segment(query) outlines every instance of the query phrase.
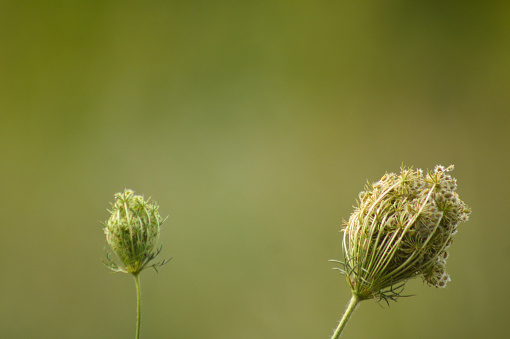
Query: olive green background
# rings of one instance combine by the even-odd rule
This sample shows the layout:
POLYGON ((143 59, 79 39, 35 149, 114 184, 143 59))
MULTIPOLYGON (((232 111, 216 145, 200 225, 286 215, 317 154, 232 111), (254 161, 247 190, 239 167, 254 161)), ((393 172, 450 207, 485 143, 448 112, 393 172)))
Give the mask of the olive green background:
POLYGON ((135 335, 135 288, 131 276, 109 273, 101 263, 106 245, 101 227, 114 193, 128 187, 160 203, 160 213, 169 216, 161 231, 162 256, 174 258, 158 274, 150 269, 142 274, 142 338, 198 339, 329 338, 350 296, 347 284, 328 259, 341 259, 340 228, 366 181, 376 181, 387 171, 398 171, 402 164, 431 170, 436 164, 454 164, 460 197, 474 210, 469 222, 462 225, 451 249, 447 268, 453 280, 446 289, 429 288, 418 279, 409 282, 405 292, 416 296, 387 305, 368 300, 362 303, 347 326, 342 338, 502 338, 508 334, 510 230, 509 220, 510 110, 510 1, 428 1, 0 1, 0 182, 1 274, 0 338, 129 338, 135 335))

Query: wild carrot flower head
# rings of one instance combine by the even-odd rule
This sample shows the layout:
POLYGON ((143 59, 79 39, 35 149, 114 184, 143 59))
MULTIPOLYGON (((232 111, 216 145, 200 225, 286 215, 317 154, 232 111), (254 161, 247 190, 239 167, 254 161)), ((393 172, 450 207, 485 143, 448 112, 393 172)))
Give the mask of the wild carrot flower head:
POLYGON ((359 201, 348 221, 344 223, 343 232, 344 272, 353 293, 362 300, 373 298, 392 300, 399 296, 406 282, 411 278, 421 275, 430 286, 445 287, 450 278, 445 269, 449 247, 460 223, 467 221, 471 210, 458 198, 456 180, 447 173, 453 170, 453 164, 447 168, 437 165, 433 171, 425 174, 420 170, 402 167, 400 175, 388 172, 377 182, 367 186, 359 195, 359 201))
POLYGON ((138 275, 144 268, 160 266, 166 263, 167 261, 150 265, 150 262, 157 257, 161 249, 155 250, 159 237, 161 224, 164 222, 158 211, 159 206, 155 203, 149 203, 150 199, 144 200, 144 196, 136 195, 133 190, 125 189, 123 193, 116 193, 109 219, 103 223, 104 231, 106 239, 112 250, 122 262, 124 266, 119 266, 107 255, 108 263, 104 263, 109 269, 115 272, 123 272, 138 275))

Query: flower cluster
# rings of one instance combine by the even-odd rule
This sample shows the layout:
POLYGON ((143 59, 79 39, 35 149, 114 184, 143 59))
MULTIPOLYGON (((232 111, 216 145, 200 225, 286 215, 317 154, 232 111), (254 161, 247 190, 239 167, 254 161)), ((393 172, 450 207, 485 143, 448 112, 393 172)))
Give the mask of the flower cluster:
POLYGON ((161 249, 155 250, 159 237, 161 224, 164 222, 158 211, 159 206, 155 203, 149 203, 150 199, 144 200, 143 196, 137 195, 131 190, 125 189, 123 193, 119 193, 115 194, 115 201, 112 205, 111 216, 103 225, 106 239, 112 250, 125 266, 119 266, 107 255, 108 263, 104 263, 108 268, 115 272, 123 272, 138 275, 144 268, 160 266, 166 263, 167 260, 155 264, 149 265, 151 261, 157 257, 161 249))
POLYGON ((448 167, 436 166, 434 171, 424 174, 422 170, 402 167, 400 175, 388 172, 376 183, 367 185, 365 191, 360 193, 358 205, 343 228, 344 273, 352 291, 360 300, 375 298, 393 300, 399 296, 406 282, 411 278, 421 275, 430 286, 445 287, 450 278, 445 269, 449 246, 460 222, 467 221, 471 210, 458 198, 456 180, 447 173, 453 170, 453 165, 448 167))

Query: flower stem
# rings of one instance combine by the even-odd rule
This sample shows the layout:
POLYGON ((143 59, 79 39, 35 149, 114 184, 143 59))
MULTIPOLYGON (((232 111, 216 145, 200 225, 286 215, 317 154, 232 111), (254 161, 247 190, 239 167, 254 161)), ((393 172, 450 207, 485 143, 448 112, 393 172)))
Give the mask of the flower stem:
POLYGON ((359 297, 354 294, 352 294, 352 296, 348 305, 333 335, 330 339, 336 339, 340 338, 340 336, 346 324, 359 303, 361 301, 359 297))
POLYGON ((134 274, 135 283, 136 287, 137 301, 137 317, 136 330, 136 334, 135 339, 139 339, 140 335, 140 330, 141 310, 141 290, 140 286, 139 275, 138 274, 134 274))

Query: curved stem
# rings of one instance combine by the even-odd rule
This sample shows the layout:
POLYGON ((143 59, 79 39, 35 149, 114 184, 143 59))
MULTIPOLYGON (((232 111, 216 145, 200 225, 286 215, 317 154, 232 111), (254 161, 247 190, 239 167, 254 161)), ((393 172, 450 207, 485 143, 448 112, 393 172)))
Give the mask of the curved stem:
POLYGON ((336 339, 340 338, 340 336, 346 324, 359 303, 361 301, 359 297, 354 294, 352 294, 352 296, 348 305, 331 339, 336 339))
POLYGON ((141 290, 140 285, 139 276, 140 275, 136 274, 134 276, 136 288, 137 300, 137 317, 136 330, 136 334, 135 339, 139 339, 140 335, 140 330, 141 310, 141 290))

